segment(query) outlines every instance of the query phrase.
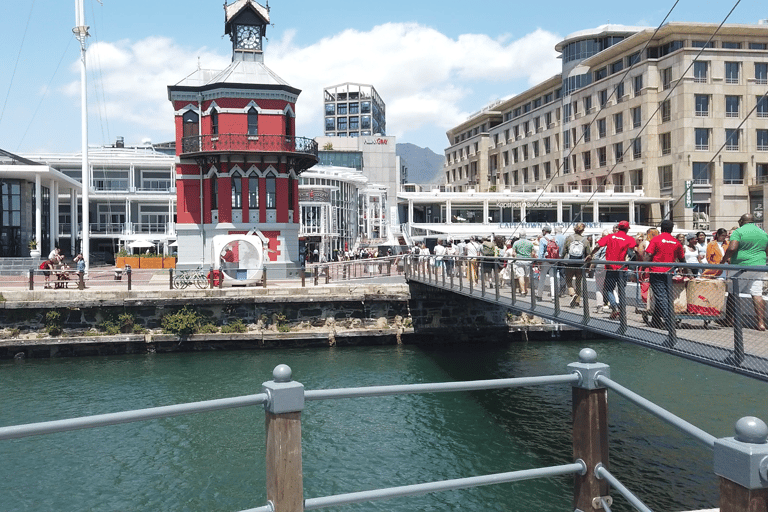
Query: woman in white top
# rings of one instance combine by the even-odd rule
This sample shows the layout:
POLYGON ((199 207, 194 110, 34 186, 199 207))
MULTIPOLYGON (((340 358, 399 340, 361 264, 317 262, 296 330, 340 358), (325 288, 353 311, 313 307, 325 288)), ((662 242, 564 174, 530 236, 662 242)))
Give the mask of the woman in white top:
MULTIPOLYGON (((686 237, 687 244, 685 247, 685 263, 696 264, 700 264, 699 256, 698 243, 696 235, 690 232, 686 237)), ((693 268, 689 268, 685 270, 691 274, 695 276, 699 274, 699 269, 693 268)))

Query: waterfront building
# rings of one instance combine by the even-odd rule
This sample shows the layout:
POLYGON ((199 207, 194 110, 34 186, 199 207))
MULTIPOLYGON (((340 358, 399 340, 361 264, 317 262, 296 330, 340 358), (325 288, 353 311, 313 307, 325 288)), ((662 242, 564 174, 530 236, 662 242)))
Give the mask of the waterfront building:
POLYGON ((590 199, 593 194, 642 193, 643 197, 659 199, 648 206, 635 202, 636 211, 617 203, 607 216, 621 213, 642 223, 656 224, 667 214, 683 229, 729 228, 747 210, 761 218, 768 186, 768 24, 722 26, 698 23, 669 23, 658 29, 609 25, 574 33, 555 46, 562 59, 562 72, 507 100, 491 104, 447 132, 450 146, 445 150, 444 178, 447 190, 482 193, 503 191, 578 194, 590 199))
POLYGON ((340 166, 354 169, 367 179, 369 185, 362 197, 360 209, 360 237, 368 241, 376 239, 391 240, 398 222, 397 211, 397 195, 402 178, 401 174, 406 169, 396 154, 396 138, 392 136, 328 137, 317 137, 319 163, 324 166, 340 166))
MULTIPOLYGON (((137 240, 146 240, 167 251, 167 245, 175 239, 174 219, 176 207, 175 184, 175 158, 166 152, 157 150, 148 142, 138 146, 126 146, 121 136, 111 146, 89 147, 88 153, 91 181, 89 185, 89 227, 91 260, 111 262, 119 247, 137 240)), ((10 219, 21 218, 23 240, 37 236, 44 256, 57 244, 65 255, 75 255, 82 247, 82 177, 82 157, 79 153, 26 153, 20 157, 28 163, 24 168, 35 173, 18 182, 21 203, 10 201, 5 205, 32 204, 31 211, 35 211, 35 188, 39 179, 42 212, 38 218, 11 215, 10 219)), ((20 165, 0 168, 0 174, 4 182, 22 170, 20 165)), ((27 256, 14 249, 6 252, 5 256, 27 256)))
POLYGON ((325 112, 323 133, 327 136, 346 137, 352 137, 378 135, 386 136, 386 108, 384 102, 372 85, 347 82, 324 89, 324 106, 325 112))
POLYGON ((215 236, 257 234, 265 241, 266 265, 270 276, 278 278, 298 275, 300 257, 298 244, 299 226, 298 178, 303 171, 317 163, 317 145, 313 140, 295 136, 295 105, 301 91, 289 85, 264 64, 262 41, 270 21, 268 9, 253 0, 238 0, 225 6, 225 30, 232 42, 232 63, 222 71, 197 69, 177 84, 168 87, 169 100, 173 103, 176 130, 177 176, 177 202, 178 266, 187 268, 210 264, 218 258, 213 253, 215 236))
POLYGON ((315 262, 321 254, 331 259, 340 252, 354 249, 361 233, 365 232, 366 225, 363 213, 369 180, 356 169, 344 167, 317 165, 300 175, 299 192, 299 201, 301 213, 301 226, 300 237, 304 242, 307 253, 315 262))

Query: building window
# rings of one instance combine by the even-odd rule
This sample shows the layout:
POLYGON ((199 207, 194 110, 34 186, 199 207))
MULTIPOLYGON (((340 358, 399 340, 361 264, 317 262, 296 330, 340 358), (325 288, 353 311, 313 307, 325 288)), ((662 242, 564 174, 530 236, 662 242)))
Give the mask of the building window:
POLYGON ((715 44, 713 41, 697 40, 693 40, 690 45, 694 48, 715 48, 715 44))
POLYGON ((671 188, 673 183, 672 165, 667 165, 658 167, 659 179, 660 188, 671 188))
POLYGON ((247 125, 248 135, 257 136, 258 134, 258 112, 255 108, 251 107, 247 113, 247 125))
POLYGON ((757 163, 756 166, 756 184, 763 184, 768 183, 768 163, 757 163))
POLYGON ((218 184, 217 175, 214 174, 210 179, 211 185, 211 210, 218 210, 218 184))
POLYGON ((537 132, 539 131, 540 127, 540 117, 536 117, 535 119, 534 117, 534 131, 537 132))
POLYGON ((332 103, 326 103, 325 106, 325 114, 326 116, 330 116, 335 115, 335 105, 332 103))
POLYGON ((616 113, 618 114, 614 114, 614 123, 615 133, 622 133, 623 131, 623 113, 616 113))
POLYGON ((709 117, 709 95, 700 95, 696 94, 695 97, 695 115, 699 117, 709 117))
POLYGON ((602 118, 597 120, 598 132, 598 138, 604 138, 606 135, 606 127, 607 123, 605 118, 602 118))
POLYGON ((570 173, 570 162, 568 158, 567 157, 563 159, 563 173, 566 174, 570 173))
POLYGON ((535 141, 532 143, 532 147, 533 157, 536 158, 539 156, 539 141, 535 141))
POLYGON ((284 121, 285 137, 289 139, 292 135, 291 124, 291 117, 287 112, 284 117, 284 121))
POLYGON ((768 84, 768 63, 755 63, 755 83, 762 85, 768 84))
POLYGON ((624 82, 620 82, 616 87, 615 91, 616 97, 616 101, 617 103, 622 101, 622 99, 625 95, 624 82))
POLYGON ((616 163, 620 163, 623 162, 623 158, 624 153, 623 146, 623 142, 619 142, 619 143, 614 144, 614 149, 615 159, 616 163))
POLYGON ((570 148, 570 134, 568 130, 563 131, 563 145, 564 149, 566 149, 570 148))
POLYGON ((550 162, 546 162, 545 161, 544 166, 545 179, 549 179, 551 176, 551 166, 550 162))
POLYGON ((337 115, 347 115, 347 104, 345 103, 341 103, 337 105, 337 115))
POLYGON ((726 117, 739 117, 740 96, 726 95, 725 98, 725 103, 726 117))
POLYGON ((663 88, 665 91, 671 87, 672 75, 672 67, 660 70, 660 76, 663 88))
POLYGON ((636 97, 640 95, 643 87, 643 76, 642 74, 634 77, 633 81, 634 83, 634 96, 636 97))
POLYGON ((601 167, 605 167, 607 164, 607 154, 606 147, 599 147, 598 149, 597 147, 598 166, 601 167))
POLYGON ((349 118, 349 129, 352 130, 359 130, 359 117, 355 116, 349 118))
POLYGON ((216 110, 212 110, 210 115, 211 119, 211 134, 216 136, 219 132, 218 131, 218 113, 216 110))
POLYGON ((695 61, 693 70, 695 83, 707 83, 708 75, 708 61, 695 61))
POLYGON ((349 114, 351 115, 355 115, 359 114, 359 103, 355 102, 353 103, 349 103, 349 114))
POLYGON ((743 45, 739 42, 729 42, 725 41, 721 43, 721 48, 726 49, 741 49, 743 45))
POLYGON ((723 163, 723 184, 739 185, 743 184, 744 178, 743 170, 745 165, 742 163, 723 163))
POLYGON ((739 151, 739 140, 740 130, 736 129, 725 129, 726 143, 725 147, 726 151, 739 151))
POLYGON ((671 117, 671 104, 670 100, 665 100, 660 103, 660 110, 661 118, 662 122, 666 122, 670 121, 671 117))
POLYGON ((238 175, 234 175, 231 179, 231 205, 232 209, 242 209, 242 178, 238 175))
POLYGON ((740 66, 740 62, 725 62, 725 76, 726 84, 739 84, 740 66))
POLYGON ((591 169, 591 153, 590 151, 586 151, 582 153, 583 165, 584 170, 588 170, 591 169))
POLYGON ((642 122, 641 120, 642 116, 641 111, 641 107, 637 107, 632 109, 631 114, 632 112, 633 128, 638 128, 641 126, 642 122))
POLYGON ((757 151, 768 151, 768 129, 757 129, 757 151))
POLYGON ((599 103, 601 108, 606 106, 608 100, 608 96, 607 89, 602 90, 598 92, 599 103))
POLYGON ((361 111, 362 114, 371 113, 371 102, 369 101, 362 101, 360 105, 361 111))
POLYGON ((347 131, 347 126, 348 126, 346 117, 342 118, 337 118, 337 130, 340 131, 347 131))
POLYGON ((592 97, 593 96, 589 95, 583 98, 584 105, 584 109, 585 113, 589 113, 592 107, 592 97))
POLYGON ((768 48, 768 43, 749 43, 749 49, 752 50, 767 50, 768 48))
POLYGON ((583 127, 583 141, 586 142, 590 142, 591 137, 590 136, 590 125, 588 124, 584 124, 583 127))
POLYGON ((259 207, 259 177, 248 177, 249 197, 249 210, 257 210, 259 207))
POLYGON ((763 118, 768 117, 768 96, 758 96, 756 102, 756 112, 758 118, 763 118))
POLYGON ((709 138, 710 130, 707 128, 695 128, 695 149, 701 151, 709 151, 709 138))
POLYGON ((670 132, 659 134, 659 143, 661 150, 662 155, 669 155, 671 152, 671 133, 670 132))
POLYGON ((276 209, 276 178, 272 176, 268 176, 265 181, 266 191, 266 209, 276 209))
POLYGON ((527 144, 524 144, 522 147, 522 157, 523 161, 529 160, 528 159, 528 148, 527 144))
POLYGON ((543 140, 544 150, 545 154, 549 154, 551 152, 550 137, 545 137, 543 140))
POLYGON ((361 129, 365 130, 369 130, 371 127, 371 117, 369 116, 362 116, 361 119, 361 129))
POLYGON ((710 175, 710 166, 708 162, 694 162, 692 165, 692 177, 694 184, 709 184, 711 176, 710 175))
POLYGON ((634 139, 633 139, 632 143, 633 151, 633 159, 640 159, 642 156, 642 149, 641 138, 639 137, 634 139))
POLYGON ((331 131, 335 130, 335 119, 331 117, 329 117, 325 119, 325 130, 327 131, 331 131))

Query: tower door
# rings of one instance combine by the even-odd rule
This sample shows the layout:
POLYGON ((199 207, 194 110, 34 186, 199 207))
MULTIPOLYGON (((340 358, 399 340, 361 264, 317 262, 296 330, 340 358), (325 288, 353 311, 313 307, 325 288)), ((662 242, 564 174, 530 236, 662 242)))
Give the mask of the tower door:
POLYGON ((199 132, 199 118, 198 114, 192 111, 187 111, 183 117, 183 125, 182 144, 184 152, 192 152, 200 150, 199 132))

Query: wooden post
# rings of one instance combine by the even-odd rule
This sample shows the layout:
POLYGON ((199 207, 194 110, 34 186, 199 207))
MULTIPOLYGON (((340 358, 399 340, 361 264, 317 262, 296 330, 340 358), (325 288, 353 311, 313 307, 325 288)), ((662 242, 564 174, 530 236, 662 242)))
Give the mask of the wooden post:
POLYGON ((126 265, 125 269, 127 276, 127 290, 130 291, 132 290, 132 270, 131 266, 127 265, 126 265))
POLYGON ((595 380, 597 374, 610 376, 610 366, 596 362, 597 354, 591 349, 583 349, 579 355, 579 362, 568 365, 569 370, 577 372, 581 377, 580 383, 574 385, 572 390, 573 424, 573 460, 582 460, 586 465, 585 475, 577 474, 574 478, 574 489, 573 508, 584 511, 594 510, 593 499, 608 496, 609 484, 605 479, 601 480, 594 474, 598 462, 608 469, 607 389, 599 387, 595 380))
POLYGON ((175 269, 171 268, 169 270, 169 289, 172 290, 173 290, 173 286, 174 270, 175 269))
POLYGON ((263 383, 262 388, 270 397, 266 405, 266 476, 267 498, 273 505, 275 512, 303 512, 304 501, 303 488, 301 434, 301 412, 304 406, 304 387, 299 383, 291 381, 291 369, 285 365, 278 365, 273 372, 274 380, 263 383))
POLYGON ((768 508, 768 489, 748 489, 726 478, 720 477, 720 503, 719 501, 720 512, 765 512, 768 508))
POLYGON ((81 290, 85 289, 84 276, 84 271, 79 271, 78 274, 78 289, 81 290))
POLYGON ((35 273, 34 269, 30 269, 28 275, 29 286, 29 290, 32 291, 34 290, 34 273, 35 273))

